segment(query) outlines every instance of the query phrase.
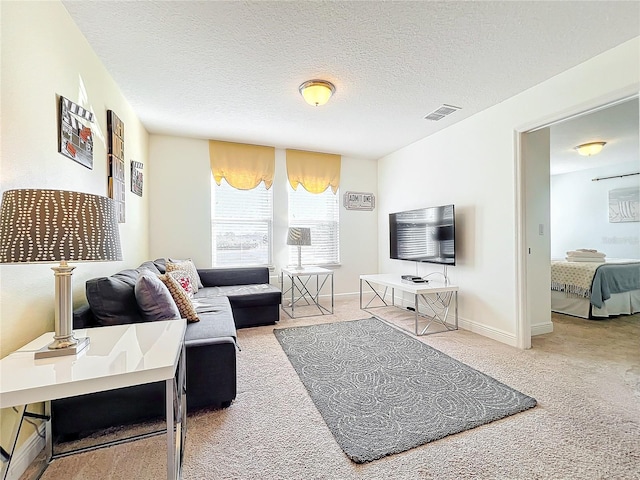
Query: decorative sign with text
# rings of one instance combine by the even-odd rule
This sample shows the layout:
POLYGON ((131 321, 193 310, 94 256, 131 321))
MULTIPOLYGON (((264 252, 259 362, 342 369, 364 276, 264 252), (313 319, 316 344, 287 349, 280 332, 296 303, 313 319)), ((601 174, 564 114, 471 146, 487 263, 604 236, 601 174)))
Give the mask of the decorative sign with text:
POLYGON ((343 198, 343 202, 346 209, 353 210, 365 210, 372 211, 375 207, 375 198, 372 193, 356 192, 345 192, 343 198))

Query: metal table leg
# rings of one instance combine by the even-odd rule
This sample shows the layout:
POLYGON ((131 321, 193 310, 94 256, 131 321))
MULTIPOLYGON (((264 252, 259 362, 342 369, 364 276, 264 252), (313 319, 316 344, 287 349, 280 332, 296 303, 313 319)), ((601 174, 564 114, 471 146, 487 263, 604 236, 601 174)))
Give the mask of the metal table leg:
POLYGON ((176 374, 173 378, 166 380, 166 423, 167 457, 167 480, 177 480, 181 478, 184 449, 184 445, 186 433, 186 379, 185 368, 186 358, 185 347, 183 343, 181 351, 176 374))
POLYGON ((42 474, 51 460, 52 456, 52 434, 50 418, 50 402, 45 402, 45 414, 32 413, 27 411, 28 404, 16 407, 17 418, 15 424, 9 437, 8 451, 0 446, 0 459, 1 467, 0 471, 2 480, 6 480, 8 475, 15 452, 20 432, 24 423, 26 418, 41 420, 45 421, 46 447, 45 445, 46 460, 39 473, 38 477, 42 474))

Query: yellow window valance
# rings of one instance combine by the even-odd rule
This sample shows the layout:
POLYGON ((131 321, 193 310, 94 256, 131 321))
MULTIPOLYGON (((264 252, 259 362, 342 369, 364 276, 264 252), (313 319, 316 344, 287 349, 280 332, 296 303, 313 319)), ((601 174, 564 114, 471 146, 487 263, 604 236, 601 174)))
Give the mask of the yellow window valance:
POLYGON ((295 191, 300 183, 309 193, 323 193, 330 185, 334 194, 337 192, 340 180, 341 156, 339 155, 320 153, 286 149, 287 174, 290 185, 295 191))
POLYGON ((210 162, 212 173, 217 184, 220 185, 223 177, 234 188, 242 190, 251 190, 264 181, 267 190, 272 186, 275 169, 275 148, 271 147, 210 140, 209 144, 210 162))

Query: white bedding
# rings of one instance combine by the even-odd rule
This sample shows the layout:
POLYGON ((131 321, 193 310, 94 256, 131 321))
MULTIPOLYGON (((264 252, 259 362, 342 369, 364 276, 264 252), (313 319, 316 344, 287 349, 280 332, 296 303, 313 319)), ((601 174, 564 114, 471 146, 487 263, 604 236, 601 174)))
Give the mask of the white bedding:
POLYGON ((551 310, 555 312, 579 317, 588 319, 590 317, 603 318, 610 316, 625 314, 631 314, 640 312, 640 290, 636 290, 629 292, 612 294, 610 299, 605 301, 602 309, 591 305, 588 298, 584 298, 558 291, 551 291, 551 310))
MULTIPOLYGON (((621 293, 613 293, 600 309, 590 303, 590 287, 596 270, 602 263, 589 264, 552 260, 552 274, 551 311, 586 318, 603 318, 623 314, 631 314, 640 312, 640 289, 621 293)), ((638 259, 621 259, 607 258, 605 264, 621 264, 638 263, 638 259)))

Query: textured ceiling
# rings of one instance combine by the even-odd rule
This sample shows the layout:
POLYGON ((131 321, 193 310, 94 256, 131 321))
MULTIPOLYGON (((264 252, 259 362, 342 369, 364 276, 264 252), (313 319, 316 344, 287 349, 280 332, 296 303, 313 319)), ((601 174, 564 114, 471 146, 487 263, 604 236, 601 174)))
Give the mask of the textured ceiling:
POLYGON ((202 2, 67 1, 63 3, 150 133, 244 142, 333 153, 362 158, 377 159, 493 105, 640 34, 640 3, 635 1, 522 2, 344 1, 214 1, 202 2), (307 105, 298 93, 299 84, 314 77, 332 81, 338 90, 328 104, 320 108, 307 105), (457 105, 463 109, 436 123, 422 118, 443 104, 457 105))

